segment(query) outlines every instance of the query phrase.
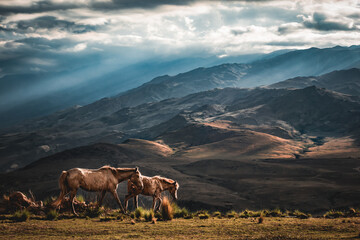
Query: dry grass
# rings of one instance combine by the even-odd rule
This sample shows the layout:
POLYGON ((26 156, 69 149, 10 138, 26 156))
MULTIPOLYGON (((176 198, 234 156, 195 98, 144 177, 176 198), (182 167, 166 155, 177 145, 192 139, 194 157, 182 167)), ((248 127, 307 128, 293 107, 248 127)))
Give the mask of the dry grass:
POLYGON ((360 218, 337 219, 315 218, 304 219, 290 218, 268 218, 260 224, 252 218, 223 218, 211 217, 207 219, 201 219, 197 218, 189 219, 175 219, 171 221, 158 221, 155 225, 150 222, 140 221, 135 222, 128 217, 123 220, 102 221, 98 218, 92 219, 77 218, 54 221, 50 221, 30 218, 27 222, 15 222, 7 219, 0 221, 0 228, 1 230, 0 239, 10 239, 14 240, 19 239, 126 239, 130 238, 145 239, 271 239, 351 239, 359 237, 360 218))
POLYGON ((169 200, 167 197, 164 197, 162 203, 161 207, 161 211, 162 219, 165 220, 172 220, 173 218, 173 209, 169 200))

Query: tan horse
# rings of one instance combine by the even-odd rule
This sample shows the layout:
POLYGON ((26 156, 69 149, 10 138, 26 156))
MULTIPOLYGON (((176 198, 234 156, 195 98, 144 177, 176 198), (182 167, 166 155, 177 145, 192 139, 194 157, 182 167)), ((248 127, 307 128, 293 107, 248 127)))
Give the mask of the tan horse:
POLYGON ((134 197, 134 204, 137 209, 138 207, 138 195, 140 194, 153 197, 153 201, 152 208, 155 212, 155 207, 157 199, 159 203, 157 210, 160 208, 162 201, 161 196, 161 192, 168 190, 174 199, 177 200, 177 191, 180 185, 175 181, 171 179, 165 178, 160 176, 156 176, 152 177, 142 176, 142 180, 144 185, 143 189, 136 187, 132 182, 128 181, 128 193, 125 197, 124 207, 127 211, 128 201, 131 197, 134 197))
POLYGON ((78 215, 75 211, 73 201, 76 195, 77 190, 81 188, 88 191, 97 192, 102 192, 99 201, 99 206, 101 206, 104 197, 107 191, 113 195, 120 207, 122 212, 124 212, 123 207, 116 192, 118 184, 123 181, 127 179, 139 189, 143 189, 143 184, 141 174, 137 168, 116 168, 108 166, 104 166, 98 169, 90 169, 74 168, 67 171, 63 171, 59 179, 59 185, 61 190, 60 194, 58 198, 53 204, 54 207, 58 207, 61 203, 66 194, 70 193, 70 200, 72 203, 72 210, 75 215, 78 215))

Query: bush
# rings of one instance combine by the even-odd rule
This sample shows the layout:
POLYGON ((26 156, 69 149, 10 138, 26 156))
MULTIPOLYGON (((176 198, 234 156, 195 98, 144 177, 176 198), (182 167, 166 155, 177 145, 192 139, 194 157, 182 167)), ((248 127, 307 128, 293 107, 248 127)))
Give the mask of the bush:
POLYGON ((213 213, 213 217, 221 218, 222 215, 220 211, 217 211, 213 213))
POLYGON ((255 217, 259 217, 264 213, 261 211, 255 211, 247 210, 247 209, 245 210, 239 214, 239 217, 244 218, 255 217))
POLYGON ((280 217, 284 216, 284 215, 280 209, 278 208, 276 209, 271 210, 268 214, 268 216, 275 217, 280 217))
POLYGON ((136 219, 142 219, 140 218, 144 217, 145 211, 142 207, 138 207, 134 212, 134 215, 136 219))
POLYGON ((162 219, 165 220, 172 220, 173 218, 173 210, 171 205, 167 197, 164 197, 162 203, 161 207, 161 211, 162 219))
POLYGON ((55 210, 51 210, 47 212, 46 217, 47 220, 57 220, 59 215, 57 211, 55 210))
POLYGON ((302 212, 298 210, 296 210, 288 214, 291 216, 295 216, 294 217, 302 219, 307 219, 312 216, 310 215, 312 214, 307 214, 302 212))
POLYGON ((103 212, 103 208, 100 208, 96 206, 94 206, 86 208, 85 214, 85 218, 87 216, 91 218, 95 218, 100 216, 103 212))
POLYGON ((146 212, 145 210, 144 217, 145 221, 149 222, 153 220, 154 218, 154 214, 153 210, 147 210, 146 212))
POLYGON ((18 222, 27 221, 30 217, 31 213, 28 210, 24 209, 26 210, 16 211, 13 215, 13 220, 18 222))
POLYGON ((198 215, 199 219, 208 219, 210 216, 207 212, 206 213, 202 213, 198 215))
POLYGON ((226 217, 231 218, 235 218, 237 215, 236 211, 232 210, 233 211, 230 211, 226 213, 226 217))
POLYGON ((331 210, 327 212, 324 215, 325 218, 335 218, 344 217, 345 215, 344 213, 340 211, 331 210))
POLYGON ((174 213, 174 218, 183 218, 189 215, 189 211, 185 208, 179 208, 175 210, 174 213))

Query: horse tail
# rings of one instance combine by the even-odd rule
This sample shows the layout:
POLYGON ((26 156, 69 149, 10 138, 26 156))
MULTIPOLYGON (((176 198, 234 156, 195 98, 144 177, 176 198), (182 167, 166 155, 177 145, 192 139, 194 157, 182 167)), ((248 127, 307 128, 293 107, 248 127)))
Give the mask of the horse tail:
POLYGON ((59 185, 61 192, 60 190, 60 194, 57 200, 52 204, 54 207, 58 207, 61 203, 64 197, 68 192, 68 188, 66 179, 68 175, 68 173, 67 171, 63 171, 60 176, 59 179, 59 185))

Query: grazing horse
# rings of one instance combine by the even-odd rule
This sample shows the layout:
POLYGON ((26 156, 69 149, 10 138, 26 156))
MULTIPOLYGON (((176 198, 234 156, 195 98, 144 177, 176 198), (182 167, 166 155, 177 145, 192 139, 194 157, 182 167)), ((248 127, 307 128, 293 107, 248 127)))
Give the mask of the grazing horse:
POLYGON ((175 181, 171 179, 165 178, 160 176, 156 176, 152 177, 142 176, 142 180, 144 185, 145 186, 141 189, 135 186, 132 182, 128 181, 128 193, 125 197, 124 207, 127 211, 128 201, 131 197, 134 197, 134 204, 137 209, 138 207, 138 195, 140 194, 153 197, 153 201, 152 208, 155 212, 156 201, 159 200, 159 204, 156 210, 160 209, 162 201, 161 196, 161 192, 168 190, 174 199, 177 200, 177 191, 180 185, 175 181))
POLYGON ((102 192, 99 201, 99 206, 101 206, 104 197, 107 191, 113 195, 120 207, 122 212, 124 212, 123 207, 116 192, 118 184, 123 181, 127 179, 139 189, 143 189, 143 184, 141 174, 137 168, 116 168, 108 166, 104 166, 98 169, 90 169, 74 168, 67 171, 63 171, 60 176, 59 181, 59 185, 61 190, 60 194, 58 198, 53 204, 54 207, 58 207, 61 203, 65 195, 70 194, 70 200, 72 204, 72 210, 75 215, 78 215, 75 211, 73 201, 76 195, 77 190, 81 188, 88 191, 97 192, 102 192))

